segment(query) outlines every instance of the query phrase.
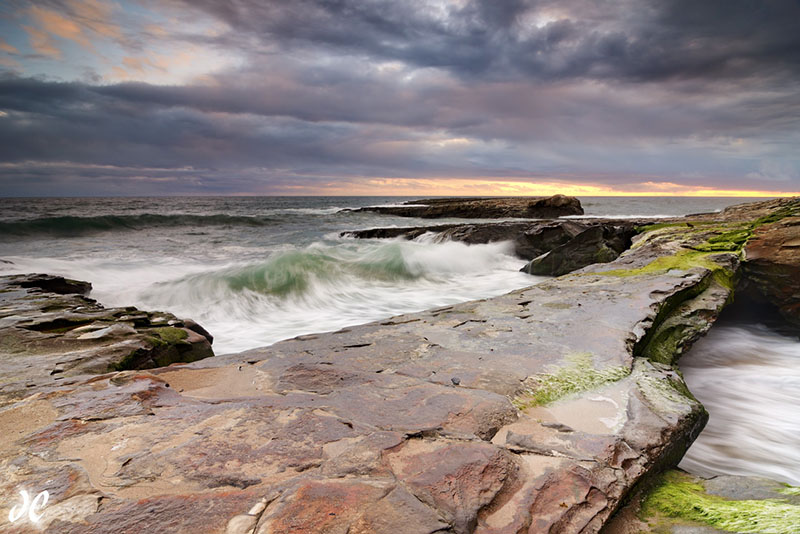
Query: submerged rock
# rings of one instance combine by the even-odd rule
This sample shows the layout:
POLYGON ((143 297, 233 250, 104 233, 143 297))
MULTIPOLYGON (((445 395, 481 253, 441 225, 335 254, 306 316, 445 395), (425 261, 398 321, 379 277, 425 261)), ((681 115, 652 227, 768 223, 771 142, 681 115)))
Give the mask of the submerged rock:
POLYGON ((583 215, 583 210, 578 198, 561 195, 555 195, 550 197, 510 197, 488 198, 444 198, 413 200, 398 206, 381 206, 360 208, 352 211, 367 211, 406 217, 435 218, 457 217, 458 218, 555 218, 567 215, 583 215))
POLYGON ((193 329, 202 328, 192 322, 185 323, 171 314, 147 312, 132 308, 105 308, 87 296, 92 284, 49 275, 33 274, 0 277, 0 405, 43 387, 71 381, 69 377, 120 370, 149 368, 168 365, 175 362, 189 362, 213 356, 210 340, 193 329))

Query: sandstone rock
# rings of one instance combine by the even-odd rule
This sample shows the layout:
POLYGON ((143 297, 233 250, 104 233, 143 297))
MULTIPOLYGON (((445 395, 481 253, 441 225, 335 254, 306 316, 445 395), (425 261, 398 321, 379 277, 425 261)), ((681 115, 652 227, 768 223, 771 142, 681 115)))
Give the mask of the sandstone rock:
POLYGON ((206 338, 210 344, 213 344, 213 336, 203 327, 192 319, 184 319, 183 322, 184 328, 188 329, 206 338))
POLYGON ((754 285, 762 297, 776 306, 784 318, 796 327, 800 329, 800 205, 798 205, 798 216, 787 217, 768 225, 763 226, 755 230, 745 249, 745 261, 743 265, 743 274, 747 281, 754 285))
POLYGON ((407 202, 400 206, 381 206, 360 208, 353 211, 368 211, 392 215, 408 217, 435 218, 455 217, 460 218, 505 218, 509 217, 528 218, 554 218, 567 215, 583 215, 583 210, 577 198, 560 195, 549 197, 513 197, 491 198, 445 198, 416 200, 407 202))
POLYGON ((188 362, 214 355, 209 340, 186 328, 183 323, 170 314, 144 312, 133 308, 105 308, 86 296, 91 288, 90 283, 37 274, 0 277, 0 405, 45 386, 54 386, 61 382, 70 382, 72 377, 88 373, 104 373, 114 370, 137 369, 161 366, 176 362, 188 362))

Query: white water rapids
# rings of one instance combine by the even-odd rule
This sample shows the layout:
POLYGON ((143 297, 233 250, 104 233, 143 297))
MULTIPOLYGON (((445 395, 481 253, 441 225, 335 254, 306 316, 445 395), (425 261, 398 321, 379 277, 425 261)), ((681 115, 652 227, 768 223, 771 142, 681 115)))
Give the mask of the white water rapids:
POLYGON ((717 325, 679 361, 690 391, 704 404, 710 415, 709 423, 681 461, 680 467, 690 472, 705 476, 721 474, 761 476, 800 486, 800 341, 795 337, 787 337, 760 325, 717 325))

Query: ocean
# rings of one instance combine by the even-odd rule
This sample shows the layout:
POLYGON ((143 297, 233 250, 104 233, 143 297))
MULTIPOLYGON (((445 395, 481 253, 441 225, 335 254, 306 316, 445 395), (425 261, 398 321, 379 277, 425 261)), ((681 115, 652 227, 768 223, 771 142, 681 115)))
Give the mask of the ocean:
MULTIPOLYGON (((344 231, 376 227, 429 225, 466 221, 462 219, 427 220, 350 212, 347 208, 400 203, 412 197, 175 197, 167 198, 0 198, 0 274, 42 272, 90 281, 94 287, 91 296, 107 306, 135 306, 151 310, 163 310, 198 321, 214 335, 216 354, 238 352, 302 334, 332 330, 396 315, 505 293, 543 280, 518 271, 525 262, 513 256, 507 243, 468 246, 457 242, 434 242, 427 234, 416 240, 361 240, 339 236, 344 231)), ((764 475, 800 485, 800 464, 796 444, 800 442, 800 353, 798 341, 757 325, 729 325, 714 329, 682 362, 690 388, 712 413, 709 427, 681 465, 695 472, 764 475), (759 402, 745 402, 755 382, 759 388, 759 402), (766 433, 764 419, 774 422, 766 433)), ((761 199, 646 197, 582 197, 585 217, 664 217, 716 211, 729 205, 761 199)))
MULTIPOLYGON (((361 240, 339 237, 342 231, 385 226, 412 226, 464 221, 460 219, 425 220, 346 211, 346 208, 397 203, 412 199, 404 197, 175 197, 167 198, 76 198, 0 199, 0 273, 42 272, 90 281, 94 288, 91 296, 107 306, 137 306, 144 309, 163 310, 198 321, 214 335, 216 354, 239 352, 303 334, 328 331, 404 313, 497 295, 538 282, 539 278, 518 272, 525 262, 511 255, 507 243, 469 246, 459 243, 435 243, 424 237, 414 241, 361 240)), ((581 199, 587 216, 670 216, 716 210, 745 200, 710 198, 642 198, 596 197, 581 199)))

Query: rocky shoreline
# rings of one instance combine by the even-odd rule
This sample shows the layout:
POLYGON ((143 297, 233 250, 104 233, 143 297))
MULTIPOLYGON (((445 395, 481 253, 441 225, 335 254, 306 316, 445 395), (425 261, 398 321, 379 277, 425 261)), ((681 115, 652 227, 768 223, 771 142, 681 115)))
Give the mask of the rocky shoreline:
POLYGON ((646 219, 634 220, 595 219, 582 221, 561 219, 532 222, 507 222, 455 224, 413 227, 376 228, 342 233, 342 236, 362 239, 377 238, 394 238, 415 239, 426 234, 432 234, 436 242, 457 241, 469 244, 481 244, 504 241, 511 241, 515 255, 530 262, 520 270, 537 275, 558 276, 592 264, 612 261, 631 246, 632 238, 651 221, 646 219))
POLYGON ((422 199, 409 201, 397 206, 379 206, 359 208, 352 211, 361 212, 365 211, 407 217, 434 218, 445 218, 449 217, 460 218, 552 218, 569 215, 580 215, 584 213, 578 198, 561 195, 556 195, 549 197, 524 197, 448 198, 422 199))
MULTIPOLYGON (((685 219, 642 225, 635 222, 565 221, 448 226, 441 231, 450 239, 513 240, 520 256, 570 273, 506 295, 393 318, 323 334, 307 335, 236 355, 210 357, 210 340, 199 326, 162 313, 149 313, 130 308, 106 310, 86 297, 86 284, 46 277, 6 277, 0 290, 0 332, 3 336, 0 441, 3 495, 17 495, 19 488, 50 492, 39 526, 44 532, 225 532, 230 534, 299 532, 350 533, 598 533, 621 507, 650 486, 661 487, 658 474, 676 464, 705 424, 707 414, 685 386, 675 361, 710 327, 743 278, 754 293, 776 304, 787 317, 796 317, 800 215, 800 199, 782 199, 685 219), (556 256, 580 258, 581 268, 555 261, 556 256), (137 350, 150 350, 144 358, 129 356, 137 350)), ((30 524, 3 524, 4 532, 28 532, 30 524)), ((614 528, 634 528, 622 513, 614 528)))

